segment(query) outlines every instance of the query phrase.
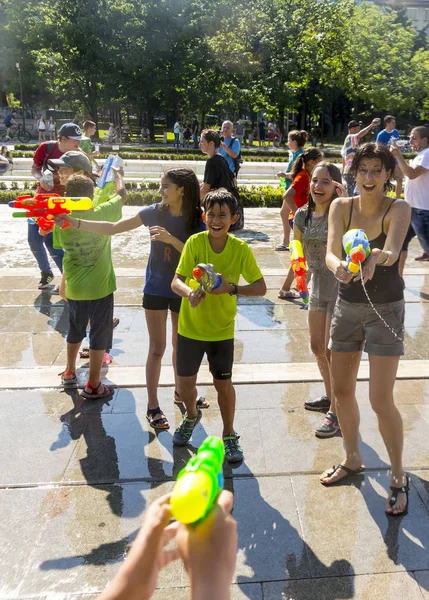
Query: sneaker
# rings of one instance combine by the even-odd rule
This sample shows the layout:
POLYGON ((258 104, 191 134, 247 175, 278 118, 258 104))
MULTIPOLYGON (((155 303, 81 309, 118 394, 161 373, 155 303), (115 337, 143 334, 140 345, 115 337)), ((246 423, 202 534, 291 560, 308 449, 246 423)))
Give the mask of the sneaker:
POLYGON ((54 277, 53 273, 45 272, 41 271, 41 278, 38 287, 38 289, 42 289, 47 288, 52 281, 53 281, 54 277))
POLYGON ((197 416, 193 418, 188 418, 186 413, 181 423, 174 433, 173 438, 173 444, 181 446, 186 445, 189 441, 196 425, 198 424, 202 417, 202 413, 201 410, 197 409, 197 416))
POLYGON ((331 404, 329 398, 325 395, 324 395, 314 400, 306 401, 304 404, 304 408, 308 410, 315 411, 321 411, 325 412, 329 410, 331 404))
POLYGON ((223 440, 225 449, 225 457, 228 463, 236 463, 242 461, 244 457, 243 452, 240 446, 238 441, 241 437, 234 433, 229 435, 223 436, 223 440))
POLYGON ((60 287, 58 286, 54 288, 51 293, 53 295, 59 295, 60 291, 60 287))
POLYGON ((316 429, 315 433, 316 437, 323 437, 325 438, 334 436, 340 428, 338 420, 336 416, 332 412, 328 411, 322 424, 316 429))

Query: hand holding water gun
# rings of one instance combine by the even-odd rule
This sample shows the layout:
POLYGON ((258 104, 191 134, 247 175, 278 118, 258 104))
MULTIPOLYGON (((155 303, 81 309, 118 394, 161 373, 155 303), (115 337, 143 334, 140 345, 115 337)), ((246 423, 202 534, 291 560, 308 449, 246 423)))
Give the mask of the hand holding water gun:
POLYGON ((371 250, 368 239, 365 233, 362 229, 352 229, 345 233, 342 240, 344 250, 347 255, 346 259, 348 272, 353 273, 358 273, 360 270, 360 266, 368 257, 371 253, 371 250))
MULTIPOLYGON (((35 219, 40 228, 45 231, 51 231, 54 225, 55 217, 62 214, 69 214, 75 210, 84 211, 92 209, 92 200, 87 197, 71 198, 73 197, 61 197, 55 194, 36 194, 34 197, 29 195, 18 196, 15 201, 8 202, 11 208, 16 208, 25 209, 26 212, 15 212, 11 214, 15 218, 30 218, 35 219)), ((69 223, 63 222, 62 229, 69 227, 69 223)))
POLYGON ((309 300, 309 297, 306 279, 307 275, 307 266, 303 251, 302 242, 295 240, 289 244, 291 259, 291 265, 294 272, 295 273, 296 283, 300 296, 304 303, 307 304, 309 300))
POLYGON ((184 469, 179 472, 170 500, 172 515, 179 521, 186 524, 193 524, 204 519, 213 507, 219 494, 223 488, 224 482, 222 467, 224 459, 224 445, 220 438, 212 436, 206 439, 198 450, 197 454, 190 459, 184 469))
POLYGON ((189 283, 189 287, 191 287, 193 291, 188 298, 193 308, 197 307, 201 300, 203 300, 206 292, 210 293, 214 290, 218 289, 222 282, 221 276, 216 273, 214 265, 210 264, 199 263, 193 270, 193 278, 189 283))

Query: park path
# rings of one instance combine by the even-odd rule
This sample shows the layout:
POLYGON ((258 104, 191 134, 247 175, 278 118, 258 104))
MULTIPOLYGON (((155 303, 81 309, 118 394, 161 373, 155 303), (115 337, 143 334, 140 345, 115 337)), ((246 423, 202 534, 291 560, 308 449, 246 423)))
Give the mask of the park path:
MULTIPOLYGON (((238 235, 251 245, 266 277, 268 292, 264 299, 239 299, 236 334, 234 378, 237 391, 237 428, 247 460, 236 468, 225 467, 226 485, 235 495, 234 513, 239 527, 239 552, 232 598, 310 600, 346 598, 373 600, 407 596, 408 600, 429 598, 429 339, 428 334, 429 264, 414 262, 419 247, 413 241, 406 271, 406 354, 401 362, 395 397, 404 420, 405 436, 404 464, 411 473, 410 514, 401 520, 386 519, 383 499, 388 488, 387 457, 368 398, 368 362, 363 360, 357 388, 361 411, 361 438, 366 474, 342 487, 322 488, 317 475, 342 457, 342 437, 319 441, 313 433, 322 415, 302 410, 303 401, 322 393, 322 384, 309 348, 307 314, 300 302, 283 302, 276 297, 288 263, 288 254, 273 251, 280 238, 280 220, 276 209, 246 209, 246 229, 238 235)), ((199 390, 211 403, 187 448, 172 447, 172 435, 182 416, 174 404, 170 343, 165 356, 159 400, 173 428, 154 436, 145 419, 146 394, 143 365, 149 342, 140 298, 149 246, 147 232, 142 228, 112 240, 118 287, 115 314, 121 320, 114 333, 113 360, 104 377, 118 387, 110 402, 84 402, 76 391, 60 391, 58 373, 64 368, 68 307, 56 296, 37 290, 38 274, 26 243, 25 223, 11 219, 8 207, 0 206, 0 408, 1 434, 0 504, 2 511, 0 542, 0 598, 95 599, 116 571, 140 525, 144 508, 156 497, 171 490, 174 477, 207 435, 221 434, 221 420, 206 364, 200 372, 199 390)), ((178 562, 161 573, 155 598, 181 600, 189 597, 186 576, 178 562)), ((80 361, 79 383, 87 381, 86 361, 80 361)), ((125 207, 125 215, 133 215, 137 208, 125 207)))

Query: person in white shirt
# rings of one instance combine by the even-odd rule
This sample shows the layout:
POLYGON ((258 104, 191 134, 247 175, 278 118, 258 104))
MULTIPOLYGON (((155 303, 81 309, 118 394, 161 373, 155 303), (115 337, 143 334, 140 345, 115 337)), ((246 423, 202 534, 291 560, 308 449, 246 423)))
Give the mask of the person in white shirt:
POLYGON ((174 135, 174 147, 179 148, 180 146, 180 139, 181 127, 180 122, 181 121, 177 120, 174 125, 173 129, 174 135))
POLYGON ((418 126, 411 131, 410 138, 410 144, 413 150, 418 153, 416 157, 411 160, 409 164, 405 161, 400 149, 393 140, 392 146, 392 152, 397 160, 399 166, 406 178, 404 194, 406 200, 412 209, 411 224, 425 253, 429 256, 429 145, 429 128, 425 126, 418 126))

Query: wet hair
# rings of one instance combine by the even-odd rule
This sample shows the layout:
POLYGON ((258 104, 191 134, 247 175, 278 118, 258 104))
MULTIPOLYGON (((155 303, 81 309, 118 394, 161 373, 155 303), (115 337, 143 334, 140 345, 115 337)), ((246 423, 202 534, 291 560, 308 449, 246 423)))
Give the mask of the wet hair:
POLYGON ((204 211, 207 213, 210 208, 217 204, 221 207, 225 205, 229 208, 232 217, 237 213, 238 207, 238 203, 236 197, 230 192, 225 188, 220 188, 213 191, 208 192, 204 199, 204 211))
POLYGON ((166 171, 164 174, 171 182, 179 187, 183 187, 182 213, 185 218, 188 229, 191 231, 195 230, 202 216, 202 210, 200 204, 200 187, 198 179, 195 173, 191 169, 183 168, 176 168, 166 171))
POLYGON ((425 126, 418 126, 412 129, 414 130, 411 131, 415 131, 421 138, 426 138, 428 141, 429 144, 429 126, 423 125, 425 126))
POLYGON ((93 199, 95 186, 91 178, 85 175, 75 174, 70 177, 65 186, 66 196, 71 197, 88 197, 93 199))
MULTIPOLYGON (((322 162, 317 164, 313 172, 317 169, 322 168, 326 168, 332 180, 342 185, 342 179, 341 172, 337 165, 333 163, 327 162, 322 162)), ((305 219, 305 226, 308 226, 311 222, 312 218, 312 214, 316 207, 316 205, 310 193, 309 192, 307 208, 305 219)), ((337 190, 335 189, 332 197, 331 202, 337 197, 337 190)), ((325 214, 326 218, 329 212, 330 204, 325 214)))
POLYGON ((305 150, 296 160, 293 165, 291 175, 293 180, 299 172, 304 168, 306 163, 311 160, 319 160, 323 158, 323 153, 318 149, 314 147, 310 147, 305 150))
POLYGON ((298 146, 302 148, 304 147, 308 139, 308 133, 304 130, 298 131, 300 130, 294 130, 288 133, 288 140, 289 138, 297 143, 298 146))
POLYGON ((384 187, 384 191, 390 191, 394 189, 391 179, 392 179, 396 164, 395 159, 389 149, 385 144, 371 142, 360 146, 355 154, 350 168, 350 172, 354 178, 356 178, 360 163, 365 159, 379 159, 386 171, 390 171, 390 176, 384 187))
POLYGON ((85 130, 86 132, 89 128, 96 127, 96 126, 95 122, 88 120, 86 120, 83 125, 84 132, 85 130))
POLYGON ((385 125, 390 123, 392 121, 396 121, 395 117, 391 115, 388 115, 384 117, 384 123, 385 125))
POLYGON ((220 146, 220 136, 217 131, 216 131, 212 129, 206 129, 202 131, 201 136, 209 143, 213 141, 216 149, 220 146))

